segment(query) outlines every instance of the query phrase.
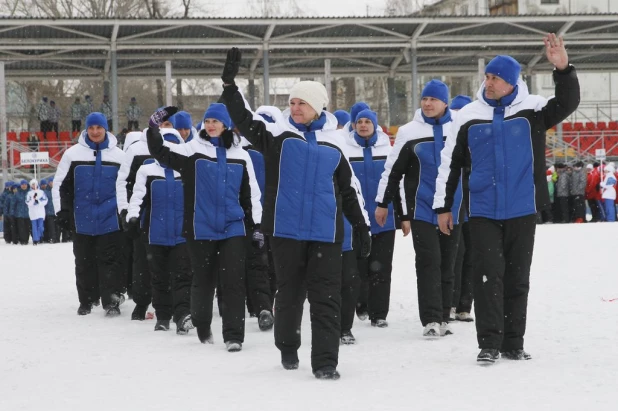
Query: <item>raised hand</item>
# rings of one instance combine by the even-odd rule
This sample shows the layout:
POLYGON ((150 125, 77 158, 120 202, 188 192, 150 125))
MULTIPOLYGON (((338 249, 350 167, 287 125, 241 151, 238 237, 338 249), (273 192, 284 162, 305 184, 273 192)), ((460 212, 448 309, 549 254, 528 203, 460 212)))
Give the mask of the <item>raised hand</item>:
POLYGON ((178 111, 178 107, 172 106, 167 106, 169 107, 164 107, 157 110, 152 114, 149 120, 149 127, 158 127, 167 120, 178 111))
POLYGON ((568 64, 568 55, 564 46, 564 41, 562 36, 558 37, 555 33, 550 33, 544 38, 544 42, 546 50, 546 54, 548 61, 554 65, 558 70, 563 70, 567 68, 568 64))
POLYGON ((236 76, 238 74, 242 55, 241 51, 235 47, 228 50, 226 60, 221 78, 222 78, 224 85, 228 85, 233 84, 236 76))

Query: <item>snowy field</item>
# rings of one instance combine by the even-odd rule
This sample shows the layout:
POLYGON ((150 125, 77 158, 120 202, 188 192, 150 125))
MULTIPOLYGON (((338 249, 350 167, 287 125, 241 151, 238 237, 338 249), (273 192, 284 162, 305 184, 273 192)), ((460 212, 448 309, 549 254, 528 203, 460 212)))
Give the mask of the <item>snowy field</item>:
POLYGON ((304 345, 300 348, 300 370, 283 371, 271 332, 259 332, 256 319, 247 319, 245 344, 241 353, 227 353, 222 342, 220 317, 215 316, 213 326, 215 345, 200 344, 193 329, 188 336, 179 336, 172 332, 153 332, 154 321, 130 321, 133 301, 123 304, 120 318, 107 319, 99 306, 90 316, 78 317, 71 244, 15 246, 0 245, 2 326, 0 345, 0 411, 47 410, 341 410, 607 410, 618 409, 618 302, 601 301, 618 297, 618 224, 601 224, 540 226, 537 231, 535 255, 532 269, 528 328, 525 347, 534 357, 526 363, 502 360, 492 367, 479 367, 475 361, 478 351, 473 323, 454 323, 454 335, 431 341, 423 340, 417 312, 414 254, 411 239, 398 238, 396 247, 389 328, 376 330, 367 322, 356 321, 353 331, 359 344, 341 347, 339 368, 342 378, 338 381, 317 381, 310 372, 309 343, 308 307, 302 329, 304 345))

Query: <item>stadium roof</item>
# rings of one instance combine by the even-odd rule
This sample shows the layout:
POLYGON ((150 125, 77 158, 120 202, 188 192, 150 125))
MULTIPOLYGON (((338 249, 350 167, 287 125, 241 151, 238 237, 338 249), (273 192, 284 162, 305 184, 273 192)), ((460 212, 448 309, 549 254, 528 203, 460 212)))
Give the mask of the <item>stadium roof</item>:
POLYGON ((489 59, 498 54, 510 54, 520 61, 528 73, 549 69, 543 54, 542 35, 548 31, 564 34, 571 62, 581 71, 614 71, 618 64, 618 14, 545 15, 486 16, 341 17, 323 18, 188 18, 172 19, 82 19, 0 18, 0 60, 5 61, 6 79, 50 78, 81 78, 98 77, 110 71, 112 51, 116 51, 118 77, 160 77, 165 75, 165 61, 170 59, 174 78, 219 77, 225 58, 225 50, 233 46, 243 49, 244 57, 240 75, 262 76, 264 69, 264 56, 268 55, 268 71, 271 77, 324 75, 324 59, 331 59, 331 76, 410 75, 412 69, 411 62, 416 61, 418 74, 477 73, 479 58, 489 59))

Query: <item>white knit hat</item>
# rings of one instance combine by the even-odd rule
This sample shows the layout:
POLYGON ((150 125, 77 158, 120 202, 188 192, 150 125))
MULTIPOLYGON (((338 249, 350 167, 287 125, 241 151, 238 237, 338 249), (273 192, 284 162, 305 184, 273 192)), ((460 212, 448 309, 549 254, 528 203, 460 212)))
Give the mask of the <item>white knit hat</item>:
POLYGON ((289 102, 294 98, 297 98, 303 100, 309 104, 316 112, 318 116, 329 103, 329 98, 325 86, 319 82, 313 81, 301 81, 293 86, 290 91, 289 102))

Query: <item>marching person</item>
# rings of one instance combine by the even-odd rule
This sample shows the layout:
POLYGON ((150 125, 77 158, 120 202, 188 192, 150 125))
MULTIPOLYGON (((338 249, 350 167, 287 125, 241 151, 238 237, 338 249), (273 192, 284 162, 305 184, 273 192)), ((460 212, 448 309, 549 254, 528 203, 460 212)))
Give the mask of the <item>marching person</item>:
MULTIPOLYGON (((357 309, 358 313, 367 313, 373 327, 384 328, 388 326, 386 319, 389 311, 392 264, 396 231, 399 221, 405 237, 410 233, 410 225, 405 203, 405 196, 402 192, 397 195, 397 200, 388 206, 388 214, 384 225, 379 225, 375 218, 375 210, 378 205, 375 200, 381 176, 384 170, 386 160, 392 149, 388 135, 382 132, 378 125, 377 114, 368 108, 359 112, 354 122, 354 131, 349 134, 348 139, 350 163, 361 185, 365 198, 365 207, 368 213, 371 224, 372 244, 370 256, 364 258, 360 258, 356 261, 361 278, 366 281, 368 286, 366 299, 357 309)), ((342 312, 342 324, 345 317, 342 312)))
POLYGON ((6 244, 18 244, 14 214, 14 200, 16 188, 16 184, 11 181, 5 182, 5 191, 3 192, 2 209, 3 222, 4 222, 3 234, 6 244))
POLYGON ((378 205, 375 212, 375 217, 378 224, 383 226, 388 211, 386 207, 391 203, 399 189, 399 183, 404 175, 404 188, 415 254, 419 311, 421 323, 424 328, 422 335, 428 338, 435 338, 452 334, 449 324, 453 293, 454 265, 460 233, 460 218, 462 202, 462 191, 458 180, 453 202, 450 206, 454 213, 453 232, 449 237, 438 230, 437 214, 432 209, 434 195, 436 191, 436 179, 441 162, 440 153, 446 141, 452 134, 451 112, 448 107, 449 90, 445 83, 438 80, 431 80, 424 86, 421 97, 421 108, 416 111, 413 121, 399 128, 393 149, 386 162, 376 198, 378 205))
POLYGON ((122 232, 119 218, 116 207, 116 178, 125 153, 116 146, 116 138, 107 131, 108 121, 102 113, 94 112, 86 117, 86 128, 79 137, 78 143, 67 150, 62 157, 55 176, 55 184, 52 190, 54 205, 59 226, 73 230, 73 251, 75 258, 76 283, 80 305, 77 311, 78 315, 90 315, 92 307, 100 298, 107 317, 120 316, 119 304, 123 303, 121 261, 118 257, 121 252, 122 232))
POLYGON ((25 201, 28 207, 29 216, 31 221, 33 245, 39 245, 42 241, 44 231, 45 211, 45 207, 48 202, 48 198, 44 191, 39 188, 38 182, 35 178, 30 181, 30 191, 27 193, 25 201))
POLYGON ((497 56, 488 63, 485 69, 485 81, 481 86, 476 100, 459 111, 453 133, 447 140, 442 156, 433 207, 439 215, 440 231, 446 235, 452 235, 453 225, 452 205, 455 192, 458 186, 462 167, 471 167, 470 179, 469 222, 474 264, 474 300, 478 344, 481 350, 476 361, 492 364, 500 357, 515 360, 527 360, 531 358, 524 348, 530 268, 533 253, 537 211, 549 206, 545 166, 545 132, 575 111, 580 100, 579 85, 574 67, 569 65, 563 39, 552 33, 544 38, 547 59, 554 67, 555 96, 548 100, 540 96, 529 94, 526 85, 520 78, 520 64, 510 56, 497 56))
POLYGON ((197 136, 197 130, 193 127, 192 123, 192 119, 190 113, 183 111, 179 111, 168 120, 172 123, 174 129, 178 131, 186 143, 190 142, 193 138, 197 136))
POLYGON ((238 145, 239 141, 232 131, 230 116, 223 104, 215 103, 209 106, 204 115, 203 127, 198 137, 187 144, 164 146, 159 126, 178 110, 173 106, 155 112, 151 117, 147 133, 149 151, 159 163, 180 172, 184 189, 184 215, 183 236, 187 240, 193 278, 191 293, 191 319, 197 330, 199 340, 203 343, 213 343, 211 327, 214 291, 218 280, 221 288, 223 328, 223 338, 228 352, 236 352, 242 349, 245 331, 245 236, 251 231, 254 238, 259 238, 261 215, 260 193, 249 154, 238 145))
POLYGON ((17 237, 21 245, 27 245, 29 241, 31 229, 31 224, 29 212, 26 202, 27 193, 30 189, 27 180, 23 179, 22 178, 15 194, 15 204, 14 208, 15 216, 15 222, 17 230, 17 237))
POLYGON ((309 298, 312 328, 311 367, 317 379, 338 379, 340 375, 337 370, 340 333, 343 222, 342 211, 358 233, 361 255, 368 256, 371 246, 370 233, 352 182, 353 172, 341 150, 331 141, 344 138, 337 129, 337 118, 324 110, 329 101, 324 85, 311 81, 301 81, 292 87, 289 98, 289 116, 269 124, 246 108, 245 102, 234 81, 239 69, 241 54, 237 48, 232 48, 228 53, 222 77, 224 88, 222 98, 236 126, 255 148, 264 154, 266 175, 263 232, 270 237, 277 280, 277 294, 275 302, 275 344, 280 351, 283 368, 290 370, 298 369, 299 361, 297 352, 301 342, 300 330, 304 300, 309 298))
MULTIPOLYGON (((191 270, 186 241, 182 236, 183 212, 183 189, 180 173, 155 161, 138 167, 126 216, 127 230, 130 236, 144 242, 148 257, 147 261, 152 278, 152 302, 157 320, 154 331, 168 331, 171 318, 176 325, 176 333, 182 335, 186 334, 193 328, 190 312, 191 270)), ((165 141, 171 144, 184 144, 184 140, 176 130, 164 129, 161 132, 165 141)))

